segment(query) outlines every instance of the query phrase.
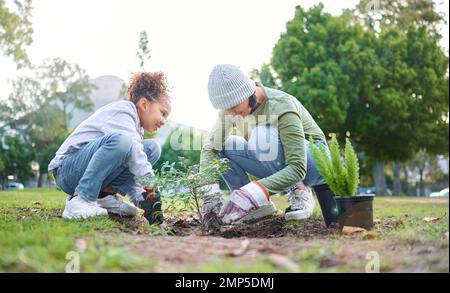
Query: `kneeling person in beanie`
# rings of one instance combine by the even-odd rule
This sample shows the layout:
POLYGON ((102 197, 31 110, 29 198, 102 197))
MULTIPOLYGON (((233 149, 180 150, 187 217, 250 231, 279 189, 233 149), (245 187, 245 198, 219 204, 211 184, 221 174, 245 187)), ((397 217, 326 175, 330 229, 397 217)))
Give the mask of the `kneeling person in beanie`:
POLYGON ((82 218, 105 215, 111 213, 123 216, 133 216, 137 214, 138 208, 144 209, 144 215, 150 224, 159 224, 163 222, 161 207, 161 200, 158 192, 151 183, 154 175, 152 165, 160 158, 161 148, 154 140, 143 140, 143 129, 152 133, 165 124, 171 109, 171 103, 166 88, 166 81, 163 73, 142 72, 134 75, 131 80, 127 92, 130 101, 123 100, 111 103, 101 108, 80 124, 64 142, 49 165, 48 170, 53 172, 58 187, 69 195, 62 217, 67 219, 82 218), (134 204, 125 203, 118 194, 127 195, 134 204))
POLYGON ((315 201, 310 187, 324 185, 324 180, 317 171, 316 163, 309 152, 309 139, 312 138, 315 144, 327 146, 324 134, 304 106, 294 97, 282 91, 265 87, 249 79, 238 67, 228 64, 216 65, 209 76, 208 89, 210 101, 215 108, 220 110, 217 120, 207 138, 201 153, 201 163, 206 164, 216 157, 228 159, 228 171, 221 175, 232 193, 229 201, 222 206, 222 195, 217 181, 205 187, 206 193, 204 199, 203 212, 210 229, 217 229, 220 222, 227 224, 243 219, 252 219, 266 216, 274 213, 276 209, 270 199, 270 195, 278 193, 288 194, 290 206, 285 213, 286 220, 300 220, 310 217, 315 206, 315 201), (248 174, 259 179, 251 182, 248 174), (231 135, 232 131, 238 132, 239 136, 231 135))

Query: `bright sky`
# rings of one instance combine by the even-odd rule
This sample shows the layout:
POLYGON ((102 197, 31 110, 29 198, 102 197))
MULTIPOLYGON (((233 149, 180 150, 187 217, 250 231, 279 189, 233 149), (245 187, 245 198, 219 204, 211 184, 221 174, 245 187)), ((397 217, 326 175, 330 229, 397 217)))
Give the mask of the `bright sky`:
MULTIPOLYGON (((246 73, 270 60, 272 49, 285 27, 287 21, 293 18, 296 4, 308 8, 320 1, 294 0, 149 0, 39 0, 33 2, 33 17, 34 41, 27 51, 33 64, 40 64, 44 58, 62 57, 72 63, 76 63, 85 69, 92 78, 102 75, 115 75, 125 80, 129 79, 131 71, 139 70, 138 61, 135 55, 140 31, 147 30, 152 58, 147 63, 146 70, 161 70, 165 72, 172 90, 173 102, 172 120, 204 129, 209 129, 216 116, 216 112, 208 101, 207 86, 208 75, 215 64, 228 63, 239 65, 246 73)), ((10 86, 7 81, 13 79, 16 74, 14 63, 2 60, 0 71, 0 97, 6 97, 10 91, 10 86)), ((352 8, 359 0, 336 1, 332 0, 323 0, 326 10, 334 14, 339 14, 343 8, 352 8)), ((448 3, 439 6, 448 19, 448 3)), ((443 44, 448 44, 448 26, 445 27, 443 44)))

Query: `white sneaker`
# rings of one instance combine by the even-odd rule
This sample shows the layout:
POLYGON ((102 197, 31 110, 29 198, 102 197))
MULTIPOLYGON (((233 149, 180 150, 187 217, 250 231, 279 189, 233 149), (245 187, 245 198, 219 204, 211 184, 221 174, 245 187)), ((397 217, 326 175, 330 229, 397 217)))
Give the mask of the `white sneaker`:
POLYGON ((237 222, 247 222, 257 220, 257 219, 266 217, 273 214, 277 212, 277 209, 273 202, 270 199, 270 204, 268 205, 263 206, 255 210, 252 210, 249 212, 240 220, 237 222))
POLYGON ((285 214, 285 218, 287 221, 292 220, 300 220, 308 218, 312 215, 315 205, 315 201, 310 188, 307 188, 307 190, 302 190, 296 189, 289 194, 289 199, 290 207, 287 208, 285 214))
POLYGON ((137 208, 133 205, 127 203, 123 201, 122 197, 118 195, 109 195, 105 197, 97 199, 97 202, 100 207, 105 209, 110 213, 115 214, 120 216, 129 217, 135 216, 138 212, 138 208, 137 208))
POLYGON ((76 196, 71 199, 67 201, 62 217, 66 219, 89 218, 89 217, 102 216, 108 215, 107 209, 100 208, 96 202, 89 201, 80 196, 76 196))

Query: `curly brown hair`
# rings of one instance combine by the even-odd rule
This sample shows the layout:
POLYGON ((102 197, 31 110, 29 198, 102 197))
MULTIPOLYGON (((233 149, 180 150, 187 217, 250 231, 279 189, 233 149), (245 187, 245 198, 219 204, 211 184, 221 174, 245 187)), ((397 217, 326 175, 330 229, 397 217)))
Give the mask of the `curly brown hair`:
POLYGON ((127 96, 129 100, 135 104, 143 97, 150 101, 158 101, 161 99, 169 99, 168 92, 168 87, 166 83, 166 79, 163 72, 140 72, 133 75, 130 81, 129 85, 127 89, 127 96))

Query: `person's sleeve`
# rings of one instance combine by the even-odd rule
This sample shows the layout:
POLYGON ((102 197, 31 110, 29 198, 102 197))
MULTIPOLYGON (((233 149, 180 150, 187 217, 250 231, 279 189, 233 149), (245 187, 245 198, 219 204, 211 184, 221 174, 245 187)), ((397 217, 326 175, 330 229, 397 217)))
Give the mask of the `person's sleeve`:
POLYGON ((143 187, 140 185, 136 183, 132 186, 132 187, 128 194, 128 196, 133 203, 137 206, 137 203, 140 201, 144 200, 142 193, 145 191, 143 187))
POLYGON ((306 172, 307 156, 306 151, 305 136, 300 117, 299 117, 297 113, 289 112, 279 117, 278 124, 280 139, 283 146, 285 157, 285 168, 284 168, 268 177, 258 180, 270 193, 279 193, 283 191, 304 179, 306 172))
POLYGON ((201 153, 200 161, 202 165, 207 164, 213 159, 217 158, 217 153, 223 149, 224 143, 228 137, 233 127, 233 122, 231 118, 222 112, 220 112, 218 117, 211 130, 208 134, 204 143, 201 153))
POLYGON ((152 166, 148 160, 146 153, 144 151, 144 147, 142 141, 142 137, 138 131, 137 126, 136 128, 137 123, 136 119, 132 113, 127 112, 123 111, 115 114, 105 124, 104 122, 103 131, 105 133, 112 133, 114 132, 123 134, 130 137, 132 140, 132 145, 130 155, 128 162, 128 167, 131 173, 136 176, 153 176, 154 174, 152 166))

